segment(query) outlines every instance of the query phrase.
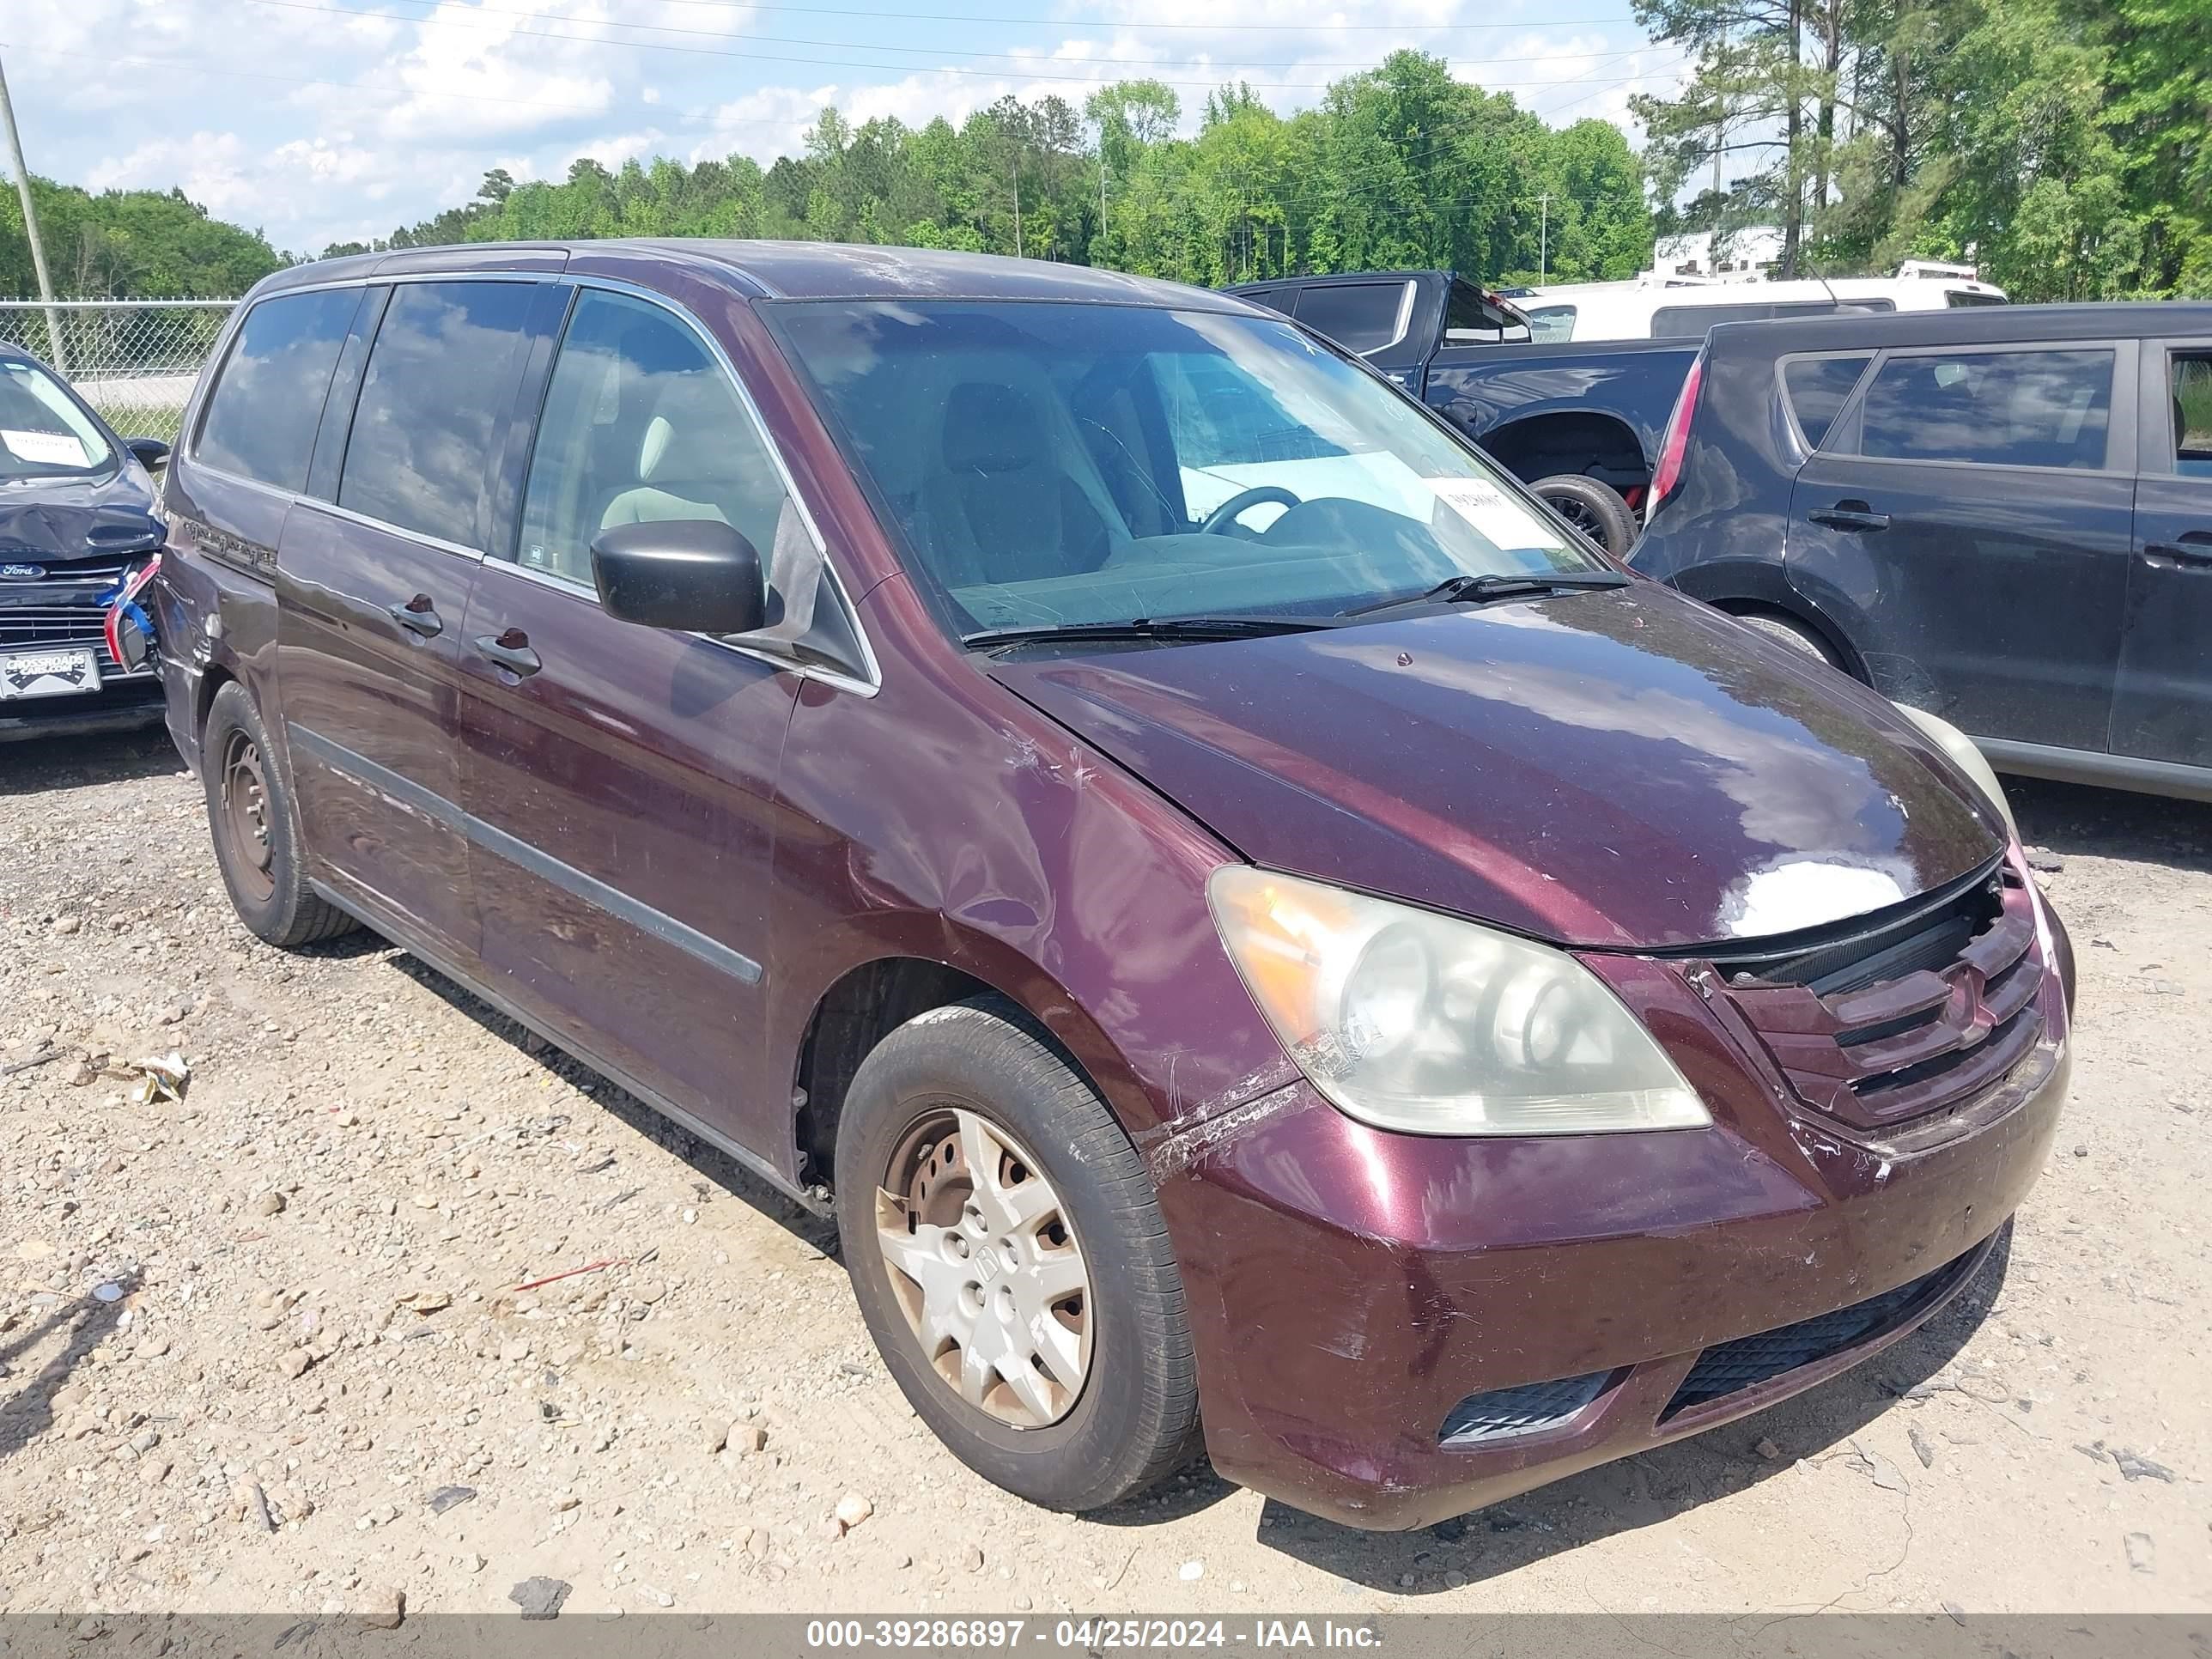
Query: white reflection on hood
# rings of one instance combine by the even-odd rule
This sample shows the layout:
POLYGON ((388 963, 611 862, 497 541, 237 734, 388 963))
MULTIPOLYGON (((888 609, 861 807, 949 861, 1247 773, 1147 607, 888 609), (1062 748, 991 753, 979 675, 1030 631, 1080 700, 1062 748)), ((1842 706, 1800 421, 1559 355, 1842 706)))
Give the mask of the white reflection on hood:
MULTIPOLYGON (((1778 848, 1777 860, 1734 883, 1718 920, 1738 937, 1762 936, 1820 924, 1896 902, 1918 889, 1911 866, 1897 854, 1895 827, 1864 821, 1869 805, 1893 800, 1864 759, 1838 750, 1798 726, 1772 730, 1758 718, 1766 713, 1667 690, 1638 690, 1577 668, 1522 662, 1474 659, 1415 648, 1403 663, 1395 648, 1346 640, 1315 641, 1315 653, 1371 669, 1387 679, 1406 676, 1477 699, 1509 705, 1562 725, 1679 744, 1685 761, 1736 805, 1746 838, 1778 848)), ((1532 618, 1532 613, 1501 611, 1481 618, 1485 627, 1532 618)))

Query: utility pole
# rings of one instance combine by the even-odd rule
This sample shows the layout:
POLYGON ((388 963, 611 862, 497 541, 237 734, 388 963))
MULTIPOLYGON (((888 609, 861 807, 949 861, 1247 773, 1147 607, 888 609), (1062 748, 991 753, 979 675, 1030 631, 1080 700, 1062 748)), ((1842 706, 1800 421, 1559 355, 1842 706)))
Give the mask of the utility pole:
POLYGON ((48 328, 49 356, 53 368, 66 380, 68 372, 58 311, 36 216, 30 177, 4 76, 4 70, 0 70, 0 125, 4 125, 32 257, 48 328))
POLYGON ((1012 162, 1012 174, 1014 226, 1017 243, 1017 257, 1024 257, 1024 248, 1019 191, 1018 149, 1013 152, 1012 162))
POLYGON ((1540 282, 1547 279, 1548 267, 1548 205, 1553 198, 1552 192, 1546 191, 1540 194, 1540 282))
POLYGON ((1107 204, 1108 167, 1102 137, 1100 161, 1100 181, 1098 226, 1100 238, 1103 238, 1107 220, 1107 204))

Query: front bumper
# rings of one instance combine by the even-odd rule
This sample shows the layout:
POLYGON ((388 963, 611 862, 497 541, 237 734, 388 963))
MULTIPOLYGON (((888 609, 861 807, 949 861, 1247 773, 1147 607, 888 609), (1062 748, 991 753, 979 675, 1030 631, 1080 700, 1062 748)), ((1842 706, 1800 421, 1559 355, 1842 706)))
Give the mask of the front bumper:
POLYGON ((1332 1520, 1376 1529, 1418 1528, 1759 1410, 1838 1373, 1917 1328, 1963 1287, 2045 1166, 2071 1070, 2063 988, 2055 970, 2041 988, 2046 1035, 2002 1080, 1956 1114, 1948 1137, 1919 1125, 1908 1146, 1850 1137, 1796 1104, 1770 1066, 1742 1050, 1691 994, 1638 1009, 1716 1111, 1708 1130, 1523 1139, 1432 1139, 1378 1131, 1345 1117, 1303 1081, 1154 1148, 1152 1164, 1182 1270, 1200 1361, 1200 1409, 1209 1454, 1223 1475, 1332 1520), (1494 1424, 1523 1407, 1535 1428, 1446 1443, 1447 1424, 1466 1427, 1465 1404, 1494 1424), (1557 1379, 1589 1379, 1582 1390, 1521 1391, 1557 1379), (1863 1304, 1863 1315, 1800 1325, 1863 1304))
POLYGON ((146 729, 163 723, 163 707, 158 682, 148 676, 106 684, 98 693, 0 703, 0 743, 88 735, 146 729))
POLYGON ((0 590, 0 654, 58 648, 90 651, 101 683, 98 690, 43 696, 0 698, 0 742, 74 736, 143 728, 162 720, 159 677, 150 667, 131 672, 108 652, 102 630, 106 611, 96 601, 112 584, 104 574, 100 581, 46 580, 37 585, 0 590))

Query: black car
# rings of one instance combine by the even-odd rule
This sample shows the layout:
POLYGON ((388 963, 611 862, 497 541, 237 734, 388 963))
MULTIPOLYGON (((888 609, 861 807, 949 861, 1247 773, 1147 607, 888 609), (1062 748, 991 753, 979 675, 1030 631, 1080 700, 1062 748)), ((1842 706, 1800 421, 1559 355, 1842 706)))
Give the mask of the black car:
POLYGON ((147 726, 162 718, 159 677, 143 651, 126 647, 120 661, 106 636, 106 617, 129 580, 160 547, 164 533, 148 467, 161 465, 168 447, 156 439, 122 440, 58 374, 27 353, 0 344, 0 740, 147 726))
POLYGON ((1661 446, 1647 529, 1630 562, 1840 667, 1895 701, 1935 713, 1971 733, 2000 770, 2212 800, 2212 304, 2137 303, 2100 306, 2024 307, 1717 326, 1692 370, 1661 446))

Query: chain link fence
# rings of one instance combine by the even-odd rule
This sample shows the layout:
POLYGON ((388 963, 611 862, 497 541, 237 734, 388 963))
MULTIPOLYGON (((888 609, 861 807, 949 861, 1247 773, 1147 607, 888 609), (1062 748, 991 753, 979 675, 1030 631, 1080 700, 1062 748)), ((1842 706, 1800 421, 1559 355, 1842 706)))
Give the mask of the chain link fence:
POLYGON ((179 429, 184 407, 201 369, 235 301, 0 301, 0 339, 19 346, 52 366, 125 437, 150 436, 173 441, 179 429))

